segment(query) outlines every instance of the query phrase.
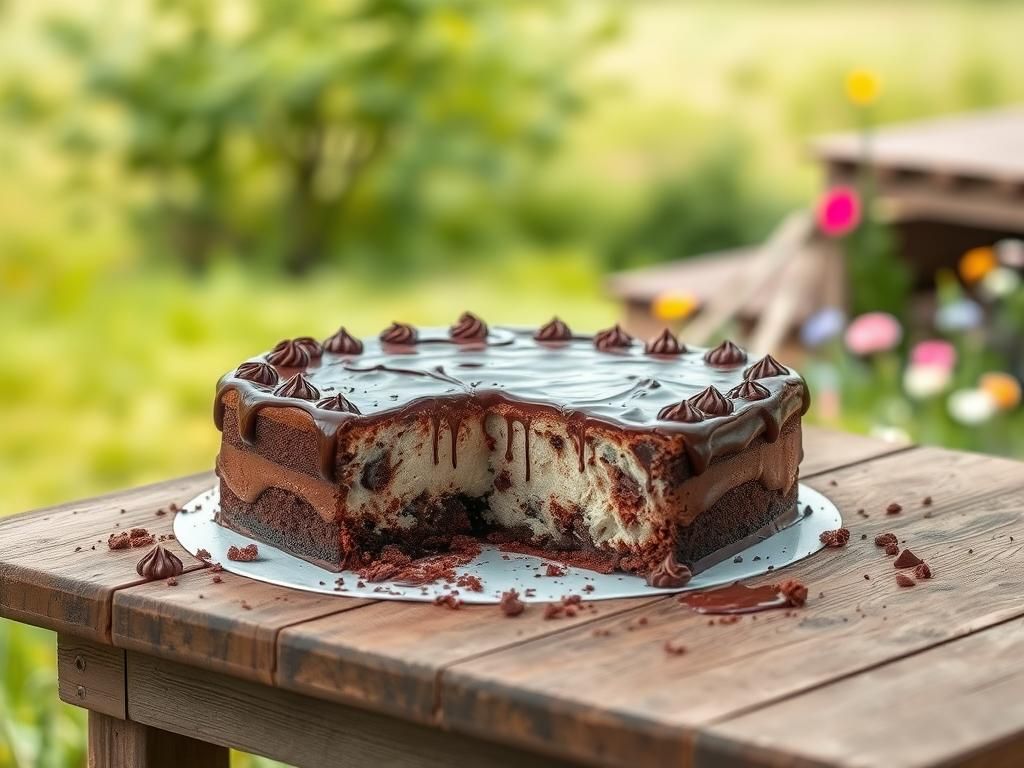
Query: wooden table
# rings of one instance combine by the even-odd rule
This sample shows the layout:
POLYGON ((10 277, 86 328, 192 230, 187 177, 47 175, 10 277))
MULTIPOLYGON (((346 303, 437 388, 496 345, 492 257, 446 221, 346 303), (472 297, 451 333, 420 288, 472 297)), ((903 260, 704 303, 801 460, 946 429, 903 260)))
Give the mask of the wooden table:
POLYGON ((0 525, 0 615, 57 631, 60 698, 89 710, 90 763, 99 766, 226 766, 229 746, 303 766, 584 765, 620 766, 843 765, 1022 764, 1024 738, 1024 465, 1000 458, 891 444, 809 428, 805 437, 804 481, 836 500, 853 535, 847 548, 824 551, 784 572, 807 583, 812 597, 799 612, 770 611, 727 625, 710 622, 667 596, 599 603, 573 618, 543 620, 539 606, 512 620, 492 606, 449 608, 308 594, 258 583, 226 573, 214 584, 212 572, 171 543, 188 565, 177 586, 142 582, 134 572, 140 550, 108 551, 109 533, 136 525, 170 534, 172 515, 156 513, 211 486, 209 473, 5 519, 0 525), (933 566, 934 578, 907 589, 896 586, 893 562, 872 544, 875 534, 892 530, 933 566), (682 656, 664 651, 668 640, 686 645, 682 656), (893 500, 904 505, 900 515, 885 514, 893 500))

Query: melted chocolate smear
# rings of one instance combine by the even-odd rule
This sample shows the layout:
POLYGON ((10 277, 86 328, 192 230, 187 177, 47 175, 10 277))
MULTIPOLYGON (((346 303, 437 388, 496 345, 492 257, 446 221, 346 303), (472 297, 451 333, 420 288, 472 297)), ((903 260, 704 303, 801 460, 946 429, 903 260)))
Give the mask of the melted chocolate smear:
POLYGON ((788 598, 779 591, 777 585, 765 585, 751 588, 738 582, 727 586, 705 591, 686 593, 678 600, 700 614, 745 614, 790 606, 788 598))
POLYGON ((587 438, 591 426, 652 434, 680 435, 694 474, 701 474, 715 457, 739 452, 757 438, 776 439, 784 422, 805 408, 809 400, 805 382, 793 372, 760 380, 770 395, 759 401, 726 401, 734 408, 733 413, 695 423, 659 420, 658 415, 665 407, 692 398, 712 386, 720 392, 732 390, 744 380, 740 368, 719 369, 704 362, 705 349, 693 348, 667 359, 645 354, 641 345, 633 343, 610 354, 598 351, 589 337, 577 337, 558 345, 538 343, 529 329, 492 328, 485 343, 470 345, 453 343, 446 329, 420 329, 416 345, 397 349, 376 339, 367 339, 358 362, 328 350, 299 370, 312 389, 341 393, 361 410, 361 415, 318 408, 315 402, 277 396, 231 372, 221 379, 215 407, 215 422, 222 429, 225 393, 238 393, 238 421, 241 438, 251 445, 258 413, 265 407, 285 407, 306 411, 321 434, 320 445, 323 473, 329 480, 334 472, 337 429, 355 420, 366 424, 385 419, 430 414, 436 431, 446 421, 452 441, 452 463, 456 464, 458 426, 467 414, 514 408, 517 421, 539 414, 566 421, 583 472, 586 466, 587 438))

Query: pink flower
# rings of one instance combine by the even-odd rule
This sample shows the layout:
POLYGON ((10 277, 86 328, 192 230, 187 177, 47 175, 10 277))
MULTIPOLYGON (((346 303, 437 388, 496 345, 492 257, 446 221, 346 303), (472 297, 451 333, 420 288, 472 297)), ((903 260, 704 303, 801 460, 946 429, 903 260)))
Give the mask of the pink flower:
POLYGON ((852 321, 845 332, 845 341, 847 346, 855 355, 869 355, 890 350, 900 343, 902 336, 902 329, 898 321, 893 315, 882 312, 871 312, 859 316, 852 321))
POLYGON ((952 370, 956 363, 956 351, 953 345, 943 340, 934 339, 923 341, 914 346, 909 357, 913 365, 920 366, 936 367, 948 371, 952 370))
POLYGON ((853 188, 846 186, 837 186, 830 189, 823 195, 818 204, 816 214, 819 227, 824 234, 831 237, 840 237, 847 234, 857 227, 861 218, 861 206, 859 196, 853 188))

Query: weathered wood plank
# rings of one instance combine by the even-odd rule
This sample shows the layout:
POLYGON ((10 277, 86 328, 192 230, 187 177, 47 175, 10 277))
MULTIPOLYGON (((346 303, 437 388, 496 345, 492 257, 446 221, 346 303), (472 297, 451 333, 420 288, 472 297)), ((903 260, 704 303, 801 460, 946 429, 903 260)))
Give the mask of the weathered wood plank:
POLYGON ((179 577, 177 586, 169 586, 162 581, 119 590, 114 597, 112 639, 115 645, 257 681, 272 683, 276 659, 276 638, 282 627, 371 604, 371 600, 322 595, 274 586, 225 572, 215 574, 204 570, 179 577))
POLYGON ((569 764, 471 737, 457 736, 429 727, 253 683, 128 651, 128 686, 129 716, 133 721, 194 738, 278 759, 301 768, 383 766, 398 768, 447 768, 462 765, 484 768, 555 767, 569 764))
POLYGON ((713 724, 697 738, 697 765, 716 766, 754 754, 771 764, 788 766, 800 763, 860 766, 916 766, 949 765, 1020 766, 1024 749, 1024 622, 1016 619, 945 644, 735 718, 713 724))
POLYGON ((867 436, 848 433, 826 428, 811 426, 803 426, 803 443, 804 455, 800 468, 801 479, 828 471, 909 449, 912 445, 902 442, 890 442, 867 436))
POLYGON ((229 768, 229 751, 223 747, 199 741, 136 723, 115 718, 96 712, 90 712, 88 728, 89 752, 88 762, 89 768, 180 768, 184 766, 200 766, 204 768, 229 768))
MULTIPOLYGON (((914 449, 820 476, 809 483, 834 498, 854 535, 847 549, 825 552, 787 569, 774 578, 799 578, 809 585, 812 597, 806 608, 788 617, 783 611, 746 618, 728 627, 688 611, 670 598, 596 624, 611 635, 593 638, 590 627, 536 640, 450 667, 441 677, 441 724, 469 733, 482 733, 536 749, 560 749, 562 755, 613 765, 636 764, 640 748, 645 759, 668 762, 689 758, 694 734, 706 723, 751 710, 1024 613, 1024 567, 1024 467, 1017 462, 933 449, 914 449), (911 589, 897 587, 892 561, 873 545, 873 536, 891 529, 931 564, 936 577, 911 589), (687 646, 685 655, 668 655, 662 647, 667 640, 687 646), (887 515, 884 508, 895 500, 905 505, 900 515, 887 515), (920 503, 927 494, 935 499, 929 508, 920 503), (641 617, 647 624, 631 632, 641 617)), ((887 719, 881 708, 873 721, 881 735, 887 719)))
MULTIPOLYGON (((204 473, 97 498, 0 520, 0 616, 101 642, 109 642, 112 594, 118 588, 142 582, 134 567, 145 550, 135 549, 110 551, 105 543, 110 533, 134 527, 145 527, 156 535, 170 535, 173 515, 158 516, 156 512, 172 503, 181 504, 213 484, 213 473, 204 473)), ((172 540, 166 544, 191 569, 203 567, 172 540)))
POLYGON ((383 601, 366 608, 288 627, 279 635, 276 685, 327 699, 358 704, 423 722, 432 721, 436 704, 438 674, 448 664, 566 629, 642 605, 656 598, 602 602, 592 602, 574 617, 543 620, 543 605, 530 605, 522 615, 512 618, 505 617, 498 606, 464 606, 456 611, 430 604, 383 601))
POLYGON ((58 695, 64 702, 117 718, 122 719, 126 718, 127 706, 125 695, 125 651, 60 634, 57 639, 58 695))

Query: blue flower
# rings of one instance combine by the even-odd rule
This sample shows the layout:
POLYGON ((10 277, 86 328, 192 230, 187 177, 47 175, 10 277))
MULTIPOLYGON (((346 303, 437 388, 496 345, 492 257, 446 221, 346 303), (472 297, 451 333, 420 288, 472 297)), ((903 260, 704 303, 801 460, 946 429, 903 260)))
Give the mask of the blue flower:
POLYGON ((833 307, 827 307, 811 315, 804 323, 800 331, 801 342, 807 347, 815 348, 829 341, 837 336, 842 332, 846 320, 845 315, 840 309, 833 307))
POLYGON ((984 312, 979 304, 969 299, 961 299, 937 308, 935 319, 935 324, 938 329, 947 332, 964 331, 979 327, 984 319, 984 312))

